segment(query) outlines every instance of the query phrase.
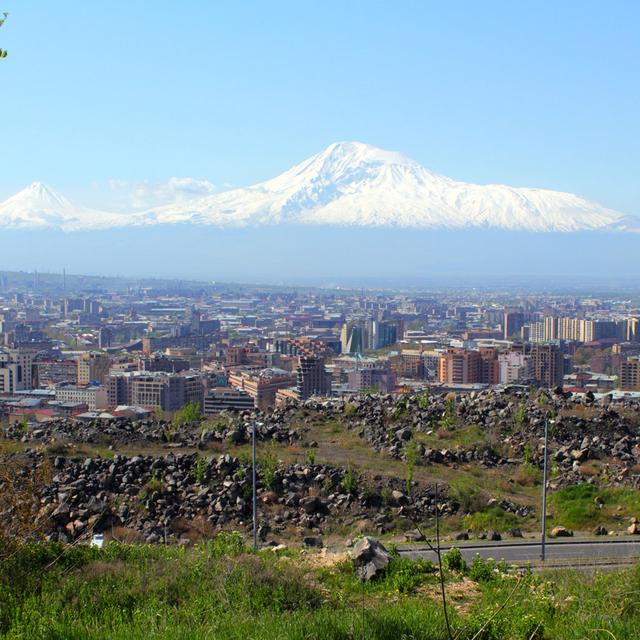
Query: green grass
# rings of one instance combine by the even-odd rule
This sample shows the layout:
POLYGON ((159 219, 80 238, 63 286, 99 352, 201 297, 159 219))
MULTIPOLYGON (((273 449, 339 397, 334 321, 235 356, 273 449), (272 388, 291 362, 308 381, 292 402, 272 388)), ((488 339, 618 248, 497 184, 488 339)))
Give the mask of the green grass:
POLYGON ((523 519, 512 513, 505 511, 497 505, 493 505, 482 511, 468 514, 463 518, 464 528, 477 533, 486 532, 490 530, 494 530, 501 532, 514 528, 523 528, 523 519))
POLYGON ((467 448, 475 445, 487 443, 487 432, 477 425, 468 425, 449 429, 444 429, 436 427, 431 434, 420 432, 416 432, 414 436, 417 441, 431 448, 452 448, 459 446, 467 448))
POLYGON ((628 523, 628 517, 640 515, 640 491, 632 489, 611 487, 602 489, 593 484, 583 483, 566 487, 552 494, 549 499, 550 509, 553 516, 554 523, 577 529, 591 528, 599 524, 611 526, 623 526, 628 523))
MULTIPOLYGON (((83 639, 136 640, 209 638, 220 639, 355 640, 364 637, 370 640, 445 640, 447 635, 439 597, 437 568, 429 561, 414 562, 396 555, 381 579, 362 585, 348 558, 327 566, 292 551, 281 556, 269 551, 249 553, 238 535, 226 534, 209 543, 186 550, 181 547, 108 545, 103 551, 81 545, 65 548, 57 544, 25 545, 0 563, 0 637, 15 639, 68 640, 83 639)), ((640 568, 590 575, 564 571, 539 577, 529 574, 519 576, 493 561, 476 560, 468 567, 449 562, 446 577, 452 628, 457 639, 511 640, 552 638, 562 640, 635 637, 640 620, 640 568)))

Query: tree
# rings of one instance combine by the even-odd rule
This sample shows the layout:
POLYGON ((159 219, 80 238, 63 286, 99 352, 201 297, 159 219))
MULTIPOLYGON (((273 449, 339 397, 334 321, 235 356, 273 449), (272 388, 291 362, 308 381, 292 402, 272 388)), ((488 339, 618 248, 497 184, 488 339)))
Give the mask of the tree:
POLYGON ((197 402, 187 404, 183 407, 175 414, 172 422, 174 427, 178 427, 183 424, 201 421, 202 417, 200 406, 197 402))
MULTIPOLYGON (((8 14, 7 12, 3 12, 1 15, 0 20, 0 27, 2 27, 6 21, 8 14)), ((0 48, 0 59, 2 58, 6 58, 8 54, 6 50, 0 48)))

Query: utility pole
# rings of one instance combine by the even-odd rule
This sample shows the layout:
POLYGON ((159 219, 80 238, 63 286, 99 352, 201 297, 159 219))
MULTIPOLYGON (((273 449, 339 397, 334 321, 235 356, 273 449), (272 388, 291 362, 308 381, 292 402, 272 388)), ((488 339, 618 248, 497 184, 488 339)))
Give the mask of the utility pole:
POLYGON ((545 546, 546 544, 546 507, 547 489, 548 467, 548 428, 550 423, 553 424, 555 420, 549 420, 548 416, 545 417, 544 440, 544 450, 543 473, 543 488, 542 511, 541 547, 541 561, 545 562, 546 552, 545 546))
POLYGON ((256 471, 256 430, 258 423, 254 420, 252 430, 252 476, 253 494, 252 499, 253 507, 252 505, 253 517, 253 544, 254 550, 257 550, 257 494, 256 471))

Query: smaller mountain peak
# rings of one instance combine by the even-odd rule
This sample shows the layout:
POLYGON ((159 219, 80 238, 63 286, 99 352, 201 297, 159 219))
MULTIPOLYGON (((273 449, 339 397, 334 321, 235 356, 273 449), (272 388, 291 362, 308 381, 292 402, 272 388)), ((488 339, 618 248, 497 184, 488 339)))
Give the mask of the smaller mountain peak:
POLYGON ((31 195, 45 196, 58 197, 58 195, 54 190, 44 183, 40 181, 34 181, 26 187, 23 191, 31 195))

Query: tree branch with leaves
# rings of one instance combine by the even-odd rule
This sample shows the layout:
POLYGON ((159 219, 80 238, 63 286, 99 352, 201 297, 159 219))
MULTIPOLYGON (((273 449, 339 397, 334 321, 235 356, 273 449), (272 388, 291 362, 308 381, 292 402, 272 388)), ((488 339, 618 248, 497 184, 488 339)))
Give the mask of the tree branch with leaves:
MULTIPOLYGON (((3 12, 1 15, 0 20, 0 27, 2 27, 6 21, 8 14, 7 12, 3 12)), ((0 59, 2 58, 6 58, 8 54, 6 50, 0 48, 0 59)))

